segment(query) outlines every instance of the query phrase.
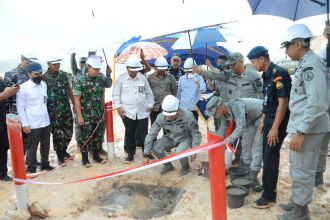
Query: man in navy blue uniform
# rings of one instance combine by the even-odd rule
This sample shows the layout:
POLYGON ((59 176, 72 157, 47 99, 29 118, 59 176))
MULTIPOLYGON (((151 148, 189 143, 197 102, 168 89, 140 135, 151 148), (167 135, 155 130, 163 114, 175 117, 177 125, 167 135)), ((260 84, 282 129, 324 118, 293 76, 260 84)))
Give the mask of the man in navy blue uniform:
POLYGON ((291 78, 287 70, 271 62, 269 57, 268 50, 262 46, 257 46, 250 51, 247 56, 251 61, 253 66, 255 67, 257 71, 262 71, 264 100, 263 105, 263 114, 258 129, 260 133, 263 133, 263 170, 262 181, 264 190, 261 197, 253 203, 253 207, 263 209, 273 206, 276 201, 276 195, 277 197, 276 188, 278 179, 280 155, 281 146, 287 134, 286 130, 289 118, 289 113, 288 106, 291 87, 291 78))

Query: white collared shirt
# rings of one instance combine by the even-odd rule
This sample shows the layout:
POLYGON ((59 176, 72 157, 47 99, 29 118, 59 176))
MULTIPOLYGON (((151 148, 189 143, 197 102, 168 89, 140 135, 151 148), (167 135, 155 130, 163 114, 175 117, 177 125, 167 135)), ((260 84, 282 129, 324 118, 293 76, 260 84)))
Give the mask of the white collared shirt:
POLYGON ((125 112, 125 116, 133 120, 140 119, 148 118, 149 116, 148 108, 152 108, 154 104, 154 96, 148 81, 145 76, 140 73, 139 72, 134 79, 130 77, 127 72, 118 77, 114 86, 113 91, 113 102, 115 107, 117 108, 121 107, 125 112))
POLYGON ((50 125, 50 121, 47 109, 47 87, 46 83, 42 81, 40 85, 36 84, 30 80, 20 85, 20 91, 16 94, 17 110, 18 114, 21 120, 22 127, 26 127, 28 126, 32 129, 42 128, 50 125))

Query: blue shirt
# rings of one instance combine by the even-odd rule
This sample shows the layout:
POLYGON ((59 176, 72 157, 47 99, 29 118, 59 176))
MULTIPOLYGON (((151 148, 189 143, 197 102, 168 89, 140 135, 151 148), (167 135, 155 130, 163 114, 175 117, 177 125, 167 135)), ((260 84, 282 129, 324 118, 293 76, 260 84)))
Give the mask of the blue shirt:
MULTIPOLYGON (((274 120, 279 103, 277 98, 288 98, 288 100, 290 96, 291 84, 291 78, 287 70, 273 63, 271 63, 267 71, 263 73, 262 77, 264 82, 263 85, 264 102, 263 103, 263 112, 266 116, 265 120, 266 119, 274 120)), ((285 118, 282 122, 287 122, 289 115, 289 110, 287 110, 285 118)))
POLYGON ((179 78, 178 87, 177 98, 179 99, 181 108, 192 111, 195 110, 195 107, 197 103, 200 99, 201 98, 201 94, 206 91, 206 85, 204 80, 202 76, 195 74, 192 78, 188 78, 187 73, 179 78), (196 82, 196 79, 199 83, 199 88, 196 82))

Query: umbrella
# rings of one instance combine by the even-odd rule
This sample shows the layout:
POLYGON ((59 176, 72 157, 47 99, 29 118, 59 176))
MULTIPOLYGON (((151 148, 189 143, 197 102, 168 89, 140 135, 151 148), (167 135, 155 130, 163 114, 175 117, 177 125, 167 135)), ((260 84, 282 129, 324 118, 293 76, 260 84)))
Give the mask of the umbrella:
POLYGON ((168 53, 166 49, 159 45, 155 43, 151 42, 139 42, 131 44, 122 51, 119 55, 117 61, 119 63, 125 63, 130 54, 135 54, 139 56, 142 48, 146 60, 151 59, 166 55, 168 53))
POLYGON ((273 1, 265 0, 248 0, 248 2, 252 11, 253 15, 272 15, 286 18, 290 20, 294 21, 308 17, 319 15, 327 13, 327 7, 326 7, 328 0, 271 0, 273 1))
MULTIPOLYGON (((250 6, 253 15, 272 15, 286 18, 294 21, 305 18, 309 17, 323 14, 327 14, 327 22, 329 25, 329 0, 271 0, 273 1, 265 0, 247 0, 250 6)), ((327 51, 327 66, 330 67, 330 38, 328 38, 327 51)))
POLYGON ((189 31, 182 33, 178 40, 173 44, 171 48, 174 50, 179 49, 187 49, 202 48, 206 48, 206 44, 208 46, 217 46, 217 42, 241 42, 242 40, 241 38, 236 35, 228 29, 221 26, 219 27, 215 27, 196 29, 198 30, 189 31))
MULTIPOLYGON (((212 46, 207 46, 207 54, 206 51, 206 45, 202 45, 205 47, 195 48, 194 48, 193 52, 191 55, 190 47, 187 49, 175 49, 177 50, 172 49, 173 44, 178 40, 182 33, 179 34, 172 34, 154 38, 148 39, 143 40, 143 41, 152 42, 156 43, 165 48, 168 52, 168 54, 164 57, 169 61, 172 56, 172 55, 176 53, 180 55, 182 61, 184 62, 186 58, 193 56, 198 65, 203 64, 205 63, 205 59, 209 59, 213 65, 216 65, 216 61, 219 55, 229 55, 231 52, 222 45, 212 46)), ((153 64, 155 60, 153 59, 147 61, 151 64, 153 64)))

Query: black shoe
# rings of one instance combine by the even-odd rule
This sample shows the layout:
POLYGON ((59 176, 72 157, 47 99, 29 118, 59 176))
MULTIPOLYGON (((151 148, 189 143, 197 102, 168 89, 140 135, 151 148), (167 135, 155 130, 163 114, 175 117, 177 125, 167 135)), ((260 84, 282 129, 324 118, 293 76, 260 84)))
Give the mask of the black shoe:
POLYGON ((143 157, 146 157, 150 160, 154 160, 156 158, 154 156, 150 154, 151 155, 147 155, 147 156, 143 154, 143 157))
POLYGON ((6 176, 0 177, 0 181, 3 181, 8 182, 13 180, 13 178, 7 175, 4 175, 6 176))
POLYGON ((101 147, 98 151, 99 155, 107 155, 107 152, 101 147))
POLYGON ((183 176, 189 173, 190 171, 190 166, 185 166, 187 167, 182 167, 179 173, 179 176, 183 176))
POLYGON ((63 152, 63 156, 65 160, 73 160, 73 156, 69 154, 65 149, 63 152))
POLYGON ((93 160, 97 163, 105 164, 106 162, 106 160, 102 159, 99 155, 99 151, 97 150, 98 151, 93 151, 93 160))
POLYGON ((63 163, 64 165, 64 156, 62 151, 57 150, 56 152, 58 159, 58 164, 60 167, 63 163))
POLYGON ((125 159, 125 161, 130 162, 134 160, 134 155, 132 154, 128 154, 128 155, 125 159))
POLYGON ((27 167, 29 168, 26 169, 26 173, 36 173, 36 168, 27 167))
POLYGON ((46 165, 41 165, 40 170, 43 170, 41 171, 45 170, 49 171, 54 169, 54 167, 53 167, 48 164, 46 165))
POLYGON ((91 167, 90 160, 89 162, 88 156, 88 152, 82 152, 82 165, 86 168, 87 168, 91 167))
POLYGON ((164 175, 169 172, 174 170, 174 166, 171 164, 165 164, 160 173, 162 175, 164 175))
POLYGON ((238 166, 242 161, 240 158, 236 157, 235 158, 232 162, 233 167, 234 166, 238 166))
POLYGON ((276 202, 276 199, 272 200, 269 200, 262 196, 262 197, 255 201, 252 205, 252 207, 259 209, 266 209, 274 206, 276 202))

